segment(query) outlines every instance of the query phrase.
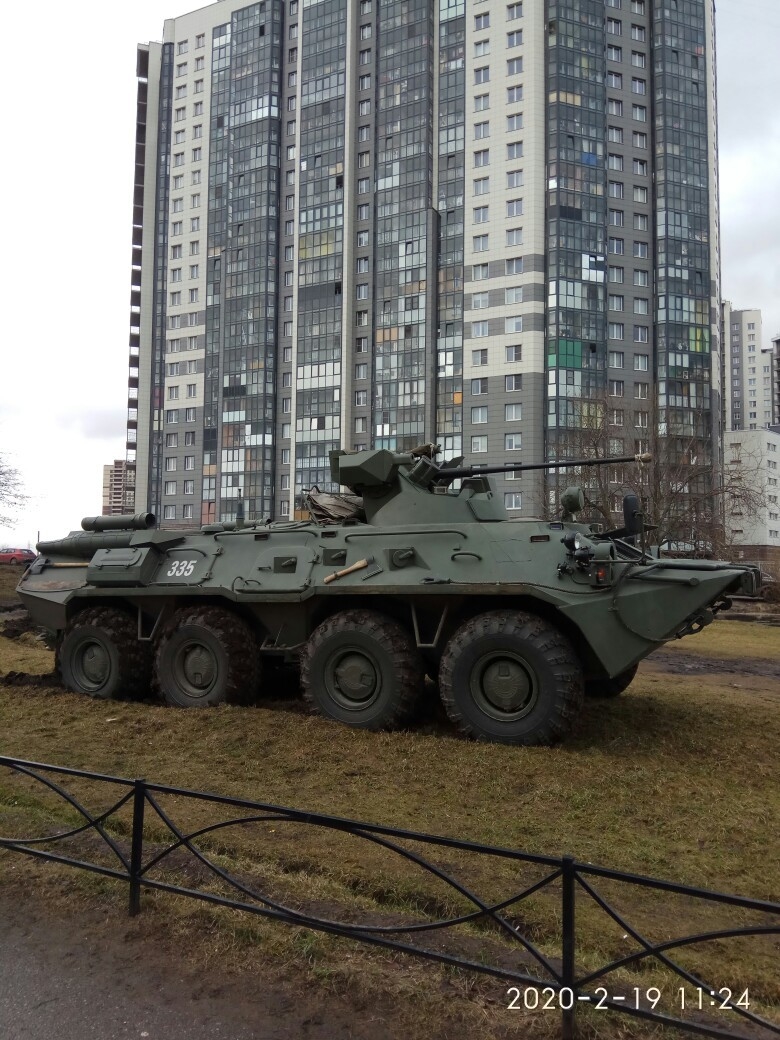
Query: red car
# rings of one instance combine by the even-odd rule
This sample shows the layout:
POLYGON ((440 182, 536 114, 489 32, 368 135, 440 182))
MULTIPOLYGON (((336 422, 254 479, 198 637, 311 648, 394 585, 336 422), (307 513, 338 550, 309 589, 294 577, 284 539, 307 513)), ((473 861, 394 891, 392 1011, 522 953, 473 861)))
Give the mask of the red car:
POLYGON ((29 549, 13 548, 2 548, 0 551, 0 564, 7 564, 28 566, 36 557, 36 553, 29 549))

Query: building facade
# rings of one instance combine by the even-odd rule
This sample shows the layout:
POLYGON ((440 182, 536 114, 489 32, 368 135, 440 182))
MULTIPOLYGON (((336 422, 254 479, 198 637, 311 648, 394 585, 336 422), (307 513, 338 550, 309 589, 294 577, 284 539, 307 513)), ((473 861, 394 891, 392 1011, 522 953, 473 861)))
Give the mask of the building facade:
POLYGON ((739 558, 780 566, 780 429, 753 427, 727 431, 724 438, 724 459, 728 472, 756 489, 758 501, 746 504, 738 497, 729 496, 726 503, 726 534, 739 558))
POLYGON ((132 474, 132 469, 124 459, 114 460, 112 465, 104 465, 103 470, 102 503, 102 515, 115 515, 124 513, 133 508, 134 498, 134 487, 128 485, 128 479, 132 474))
POLYGON ((758 430, 778 421, 776 400, 775 367, 772 348, 764 348, 761 310, 733 310, 730 301, 722 301, 723 375, 724 431, 758 430))
MULTIPOLYGON (((136 508, 150 509, 171 525, 233 518, 240 496, 250 517, 295 517, 303 488, 329 485, 328 451, 379 446, 402 452, 429 440, 477 465, 580 455, 597 430, 604 450, 620 454, 646 450, 648 430, 656 426, 682 447, 695 440, 716 466, 720 416, 719 277, 713 0, 561 0, 555 2, 476 0, 223 0, 165 23, 163 42, 139 46, 128 461, 137 472, 136 508)), ((537 474, 506 474, 497 487, 512 516, 534 515, 548 506, 549 489, 537 474)))

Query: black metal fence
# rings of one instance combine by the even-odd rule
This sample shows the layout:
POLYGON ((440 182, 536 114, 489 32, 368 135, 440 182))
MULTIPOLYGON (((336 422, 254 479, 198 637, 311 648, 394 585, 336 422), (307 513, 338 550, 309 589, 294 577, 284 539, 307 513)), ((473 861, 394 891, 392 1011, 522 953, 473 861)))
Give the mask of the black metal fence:
MULTIPOLYGON (((713 980, 709 983, 672 955, 697 944, 717 943, 727 978, 723 941, 780 935, 780 903, 749 899, 577 862, 571 857, 548 857, 251 801, 0 756, 0 766, 25 787, 18 800, 4 784, 0 790, 0 809, 21 805, 25 814, 47 820, 31 790, 45 788, 45 798, 68 803, 54 818, 72 817, 73 825, 34 837, 0 836, 0 848, 94 872, 128 884, 130 915, 139 914, 143 888, 177 893, 307 928, 414 955, 496 978, 506 985, 506 1007, 514 1011, 549 1009, 561 1014, 563 1040, 573 1038, 576 1010, 583 1006, 622 1013, 717 1038, 780 1037, 780 1025, 754 1012, 749 980, 732 990, 713 980), (336 920, 303 906, 294 908, 226 868, 217 837, 226 828, 261 824, 273 834, 281 824, 305 825, 356 838, 436 877, 462 909, 454 913, 445 901, 431 907, 369 922, 336 920), (651 938, 599 890, 604 884, 661 893, 684 900, 689 919, 693 908, 723 906, 751 919, 660 940, 651 938), (633 947, 597 966, 579 970, 576 922, 588 904, 607 915, 633 947), (491 865, 482 877, 494 877, 497 863, 531 866, 541 876, 500 898, 480 894, 458 875, 458 865, 437 863, 433 857, 437 848, 452 860, 467 854, 491 865), (558 956, 543 952, 528 935, 517 915, 533 896, 557 888, 558 956), (230 816, 186 830, 173 817, 182 800, 229 808, 230 816), (101 791, 114 787, 113 801, 97 811, 65 787, 66 780, 101 791), (651 966, 661 969, 674 986, 640 984, 651 966), (490 936, 487 945, 474 946, 474 928, 490 936), (184 873, 188 884, 175 884, 169 876, 184 873), (77 853, 68 854, 67 843, 77 846, 77 853), (460 925, 472 929, 465 940, 460 925), (456 942, 443 940, 455 932, 456 942)), ((765 998, 762 1008, 775 1012, 765 998)), ((346 907, 344 916, 357 916, 346 907)))

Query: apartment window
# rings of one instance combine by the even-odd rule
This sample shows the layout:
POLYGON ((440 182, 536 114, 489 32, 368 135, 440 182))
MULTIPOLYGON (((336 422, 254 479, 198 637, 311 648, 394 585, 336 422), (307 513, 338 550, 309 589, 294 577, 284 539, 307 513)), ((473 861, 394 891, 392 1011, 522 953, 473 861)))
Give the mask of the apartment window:
POLYGON ((195 58, 195 71, 203 71, 205 67, 205 60, 203 56, 195 58))
POLYGON ((623 182, 613 181, 608 181, 608 193, 609 197, 621 199, 624 198, 624 186, 623 182))
POLYGON ((359 283, 356 287, 356 299, 360 300, 364 300, 368 299, 368 283, 359 283))
POLYGON ((189 407, 185 409, 185 422, 194 422, 196 418, 196 407, 189 407))
POLYGON ((488 437, 484 435, 471 436, 471 453, 486 453, 488 450, 488 437))
MULTIPOLYGON (((632 51, 631 64, 636 67, 641 68, 646 68, 646 56, 643 52, 632 51)), ((636 91, 639 93, 643 93, 646 91, 636 91)))
POLYGON ((633 328, 633 342, 645 343, 649 342, 649 331, 647 326, 635 325, 633 328))
POLYGON ((198 169, 191 172, 191 185, 199 185, 201 182, 201 171, 202 170, 198 169))
POLYGON ((172 472, 176 471, 177 467, 177 459, 174 457, 165 457, 165 472, 172 472))
POLYGON ((472 338, 477 338, 486 337, 489 333, 489 324, 487 320, 482 320, 478 321, 471 322, 471 332, 472 338))
POLYGON ((194 93, 202 93, 204 88, 204 79, 197 79, 194 84, 194 93))
POLYGON ((490 76, 490 70, 488 65, 474 69, 474 83, 479 84, 489 82, 490 76))
POLYGON ((504 434, 504 447, 506 451, 516 450, 520 450, 522 446, 522 434, 518 432, 511 433, 504 434))
POLYGON ((164 495, 175 495, 177 492, 177 481, 164 481, 164 495))
POLYGON ((632 162, 632 167, 634 175, 647 176, 648 168, 648 164, 646 160, 634 158, 632 162))
POLYGON ((181 291, 170 292, 170 306, 177 306, 181 305, 181 291))
POLYGON ((355 379, 366 379, 368 376, 368 367, 367 363, 360 363, 355 365, 355 379))
POLYGON ((368 220, 369 214, 368 202, 363 202, 358 206, 357 211, 357 220, 368 220))
POLYGON ((648 371, 649 354, 636 354, 634 358, 634 371, 648 371))
POLYGON ((196 49, 204 48, 205 44, 205 34, 198 34, 195 38, 195 43, 196 49))
POLYGON ((474 27, 476 31, 487 29, 490 23, 490 16, 488 12, 483 14, 479 14, 474 16, 474 27))
POLYGON ((203 137, 203 128, 202 124, 198 124, 193 126, 192 131, 192 135, 193 139, 199 139, 203 137))
POLYGON ((523 242, 523 228, 511 228, 506 230, 506 237, 505 241, 507 246, 521 245, 523 242))
POLYGON ((489 209, 487 205, 473 208, 473 222, 476 223, 487 222, 489 209))
POLYGON ((471 301, 471 305, 473 309, 486 309, 489 305, 489 292, 476 292, 472 294, 471 301))
POLYGON ((177 78, 187 75, 187 63, 183 62, 176 65, 176 74, 177 78))
POLYGON ((489 191, 490 182, 489 177, 482 177, 473 180, 473 194, 478 195, 487 194, 489 191))
POLYGON ((471 408, 471 424, 484 424, 488 422, 488 406, 476 406, 471 408))
POLYGON ((606 84, 608 88, 618 89, 622 89, 623 81, 622 74, 612 71, 607 71, 606 84))
POLYGON ((635 286, 645 287, 649 285, 649 272, 641 270, 634 271, 633 282, 635 286))
POLYGON ((607 45, 607 59, 616 62, 622 62, 622 47, 617 45, 607 45))
POLYGON ((609 115, 622 117, 623 113, 623 103, 621 100, 613 99, 608 99, 607 104, 607 111, 609 115))
POLYGON ((634 301, 634 305, 633 309, 635 314, 640 314, 645 315, 649 314, 649 301, 645 298, 636 298, 634 301))
POLYGON ((359 194, 368 194, 370 191, 370 178, 359 178, 357 188, 359 194))
POLYGON ((624 410, 615 408, 616 409, 609 409, 608 416, 608 425, 622 427, 624 424, 624 410))
POLYGON ((371 38, 372 34, 372 24, 366 24, 360 26, 360 39, 363 40, 371 38))
POLYGON ((522 17, 523 11, 523 6, 521 1, 516 3, 512 3, 507 6, 507 20, 514 20, 522 17))
POLYGON ((608 324, 608 337, 612 340, 622 340, 624 337, 624 323, 613 322, 608 324))
POLYGON ((522 257, 513 257, 505 261, 505 275, 522 274, 523 272, 524 262, 522 257))
POLYGON ((619 171, 623 171, 623 155, 611 153, 608 156, 608 161, 607 163, 608 169, 619 171))
POLYGON ((360 0, 360 15, 371 13, 372 9, 372 0, 360 0))
POLYGON ((523 303, 523 286, 505 287, 505 304, 523 303))
POLYGON ((371 103, 370 99, 366 99, 359 102, 359 113, 361 116, 370 114, 371 110, 371 103))
POLYGON ((176 505, 164 505, 163 510, 163 518, 166 520, 176 520, 176 505))
POLYGON ((475 168, 483 167, 489 165, 489 149, 474 151, 474 160, 473 164, 475 168))
POLYGON ((634 424, 636 428, 647 429, 649 425, 649 412, 642 410, 637 410, 634 414, 634 424))
POLYGON ((624 369, 624 352, 620 351, 609 351, 608 361, 609 367, 617 369, 624 369))
POLYGON ((504 408, 504 417, 505 421, 518 421, 522 420, 522 403, 513 403, 511 404, 506 404, 504 408))
POLYGON ((360 327, 363 326, 363 327, 368 325, 368 310, 358 310, 355 314, 355 325, 360 327))
POLYGON ((482 94, 474 97, 474 111, 477 112, 485 111, 489 109, 489 94, 482 94))
MULTIPOLYGON (((186 120, 186 106, 175 108, 174 117, 175 122, 186 120)), ((184 131, 178 132, 174 136, 174 143, 181 144, 184 140, 184 131), (181 134, 181 136, 177 135, 181 134)))
POLYGON ((632 116, 635 121, 647 122, 647 110, 646 106, 635 104, 632 107, 632 116))
POLYGON ((524 174, 523 170, 512 170, 507 172, 507 188, 516 188, 524 186, 524 174))
POLYGON ((485 347, 481 349, 472 350, 472 366, 482 366, 488 364, 488 351, 485 347))
POLYGON ((516 86, 511 86, 507 88, 507 103, 511 104, 519 102, 523 100, 523 85, 518 85, 516 86))
POLYGON ((505 391, 509 392, 513 392, 522 390, 522 374, 505 375, 505 391))
POLYGON ((368 390, 355 390, 355 408, 365 408, 368 404, 368 390))
POLYGON ((166 433, 165 443, 166 447, 170 447, 174 448, 178 446, 178 432, 172 433, 166 433))
POLYGON ((624 396, 624 380, 609 380, 609 396, 620 397, 624 396))
POLYGON ((179 267, 171 269, 171 281, 175 283, 176 282, 180 282, 182 279, 182 269, 179 267))
POLYGON ((517 131, 523 128, 523 115, 521 114, 511 115, 507 116, 507 131, 510 132, 517 131))
POLYGON ((505 362, 507 363, 522 362, 522 345, 513 345, 505 347, 505 362))
POLYGON ((199 146, 192 149, 192 161, 193 163, 202 161, 202 148, 199 146))
POLYGON ((184 201, 182 197, 172 199, 172 212, 177 213, 183 212, 184 205, 184 201))
POLYGON ((638 382, 634 384, 634 399, 648 399, 649 393, 649 383, 645 382, 638 382))
POLYGON ((624 210, 610 209, 608 213, 608 222, 610 226, 624 227, 624 210))
POLYGON ((197 288, 191 288, 188 292, 188 303, 194 303, 198 302, 199 298, 199 292, 197 288))
POLYGON ((621 295, 609 295, 608 302, 609 311, 623 311, 624 307, 624 297, 621 295))
POLYGON ((522 509, 522 492, 504 492, 504 502, 506 510, 518 510, 522 509))
POLYGON ((648 199, 648 190, 646 187, 638 186, 634 186, 633 191, 633 201, 639 203, 647 203, 648 199))
POLYGON ((507 33, 507 47, 512 48, 523 45, 523 34, 522 30, 518 30, 507 33))
POLYGON ((623 132, 622 128, 613 126, 608 126, 608 141, 612 143, 623 144, 623 132))
POLYGON ((489 278, 489 264, 477 264, 472 266, 472 280, 481 280, 489 278))
POLYGON ((175 424, 179 422, 179 409, 170 409, 165 412, 165 419, 166 423, 175 424))
POLYGON ((609 17, 606 21, 606 31, 611 34, 616 35, 622 35, 622 20, 609 17))
POLYGON ((634 229, 646 232, 649 231, 649 217, 645 214, 635 213, 633 219, 633 225, 634 229))
POLYGON ((486 251, 488 248, 488 244, 489 236, 485 234, 485 235, 473 236, 473 251, 486 251))
POLYGON ((482 57, 487 56, 490 52, 490 45, 488 40, 483 40, 474 42, 474 57, 482 57))
POLYGON ((484 395, 488 393, 488 381, 487 377, 482 377, 471 380, 471 392, 472 396, 484 395))
POLYGON ((633 256, 639 258, 649 258, 649 244, 645 242, 635 241, 633 244, 633 256))
POLYGON ((523 57, 517 57, 507 61, 507 75, 511 76, 514 75, 518 75, 523 73, 523 57))
POLYGON ((365 90, 371 88, 371 74, 364 74, 359 77, 359 90, 365 90))
POLYGON ((608 240, 608 249, 611 254, 621 255, 625 254, 624 239, 615 237, 610 237, 608 240))
MULTIPOLYGON (((645 11, 645 0, 631 0, 631 13, 637 14, 644 15, 645 11)), ((677 6, 673 4, 672 6, 677 6)))
POLYGON ((518 333, 523 331, 523 317, 518 315, 505 318, 505 333, 508 334, 518 333))
POLYGON ((631 39, 637 42, 646 42, 646 31, 644 27, 636 24, 632 24, 631 29, 631 39))
POLYGON ((490 136, 489 124, 488 120, 474 124, 474 139, 479 140, 487 138, 490 136))
POLYGON ((200 217, 198 216, 190 219, 190 233, 195 233, 200 231, 200 217))

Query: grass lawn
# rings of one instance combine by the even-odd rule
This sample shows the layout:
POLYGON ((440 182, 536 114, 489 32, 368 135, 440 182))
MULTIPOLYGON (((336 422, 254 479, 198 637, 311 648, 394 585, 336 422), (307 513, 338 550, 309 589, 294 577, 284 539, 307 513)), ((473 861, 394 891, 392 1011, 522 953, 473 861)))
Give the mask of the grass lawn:
MULTIPOLYGON (((557 748, 517 748, 463 741, 437 714, 413 731, 379 735, 345 728, 306 715, 296 700, 276 700, 252 709, 173 710, 154 703, 92 702, 56 688, 0 686, 0 754, 236 796, 550 855, 568 853, 583 861, 766 900, 780 896, 778 749, 780 745, 780 695, 776 678, 754 677, 743 683, 717 670, 719 658, 780 661, 779 630, 720 620, 702 633, 669 646, 672 652, 694 653, 713 670, 689 676, 642 666, 632 687, 618 699, 588 702, 574 736, 557 748)), ((558 1016, 525 1015, 521 1022, 506 1012, 505 985, 410 959, 170 896, 146 894, 144 916, 158 923, 162 942, 185 940, 189 956, 233 967, 295 975, 355 1000, 391 999, 405 1036, 555 1036, 558 1016)), ((202 843, 219 862, 290 904, 324 912, 419 921, 464 909, 462 898, 431 875, 415 870, 375 845, 318 828, 268 823, 219 831, 202 843)), ((714 985, 750 991, 753 1009, 780 1020, 780 943, 777 937, 712 943, 676 956, 714 985)), ((747 920, 727 909, 693 907, 688 900, 604 882, 597 886, 646 935, 663 938, 747 920)), ((67 819, 67 807, 26 782, 2 772, 0 779, 0 833, 45 833, 67 819)), ((490 898, 505 897, 540 875, 535 868, 519 869, 506 861, 483 862, 443 848, 430 856, 490 898)), ((578 902, 578 968, 587 969, 634 949, 626 934, 583 896, 578 902)), ((55 901, 104 900, 122 915, 126 894, 111 881, 71 871, 66 877, 59 869, 32 863, 33 876, 55 901)), ((553 957, 559 954, 558 889, 535 894, 516 911, 524 933, 553 957)), ((53 655, 27 636, 12 642, 0 637, 0 671, 48 672, 53 655)), ((680 981, 648 966, 622 970, 605 983, 613 991, 656 985, 666 994, 666 1011, 680 981)), ((651 1026, 625 1017, 583 1014, 583 1036, 654 1036, 651 1026)), ((513 956, 499 936, 482 925, 461 931, 467 949, 513 956)), ((214 818, 208 805, 170 804, 183 828, 200 826, 214 818)), ((150 840, 164 840, 161 826, 151 825, 150 840)), ((0 853, 0 884, 11 853, 0 853)))

